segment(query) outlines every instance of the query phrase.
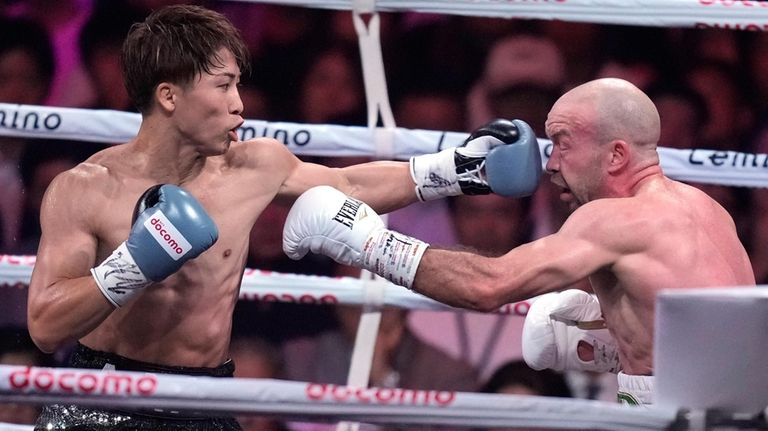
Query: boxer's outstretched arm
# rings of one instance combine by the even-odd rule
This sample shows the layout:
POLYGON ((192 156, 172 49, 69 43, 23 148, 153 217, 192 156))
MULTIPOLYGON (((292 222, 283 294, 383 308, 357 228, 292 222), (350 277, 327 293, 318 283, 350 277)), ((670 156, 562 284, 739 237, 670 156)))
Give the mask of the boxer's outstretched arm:
POLYGON ((582 223, 583 215, 574 213, 559 232, 520 246, 499 257, 492 258, 466 252, 429 248, 422 257, 412 286, 413 290, 449 305, 483 311, 492 311, 505 304, 523 300, 545 293, 563 289, 576 283, 598 270, 615 262, 618 257, 617 252, 600 239, 600 234, 590 233, 592 222, 582 223))
POLYGON ((331 168, 317 164, 298 162, 291 175, 284 184, 283 195, 289 195, 294 199, 309 188, 320 185, 328 185, 340 190, 346 194, 367 202, 379 212, 384 213, 409 205, 417 200, 414 190, 414 183, 410 176, 408 163, 391 161, 377 161, 350 166, 345 168, 331 168))
POLYGON ((297 199, 286 219, 283 237, 283 249, 290 258, 298 260, 311 251, 329 256, 340 263, 365 268, 397 284, 404 286, 449 305, 483 311, 491 311, 504 304, 529 298, 547 292, 564 288, 615 262, 620 254, 613 243, 605 240, 594 212, 602 210, 581 210, 580 215, 574 214, 557 233, 513 249, 502 257, 492 258, 468 252, 436 249, 423 242, 386 228, 376 212, 363 202, 348 196, 332 187, 313 187, 297 199))
POLYGON ((113 311, 113 307, 101 292, 89 271, 96 264, 97 240, 89 221, 90 204, 89 193, 98 193, 94 185, 83 180, 84 172, 77 168, 57 177, 46 192, 41 209, 41 224, 42 234, 29 289, 28 306, 28 328, 31 336, 41 350, 51 352, 64 343, 82 337, 96 327, 113 311))
POLYGON ((327 185, 366 203, 379 213, 385 213, 412 203, 418 200, 422 201, 463 194, 485 194, 496 192, 504 195, 517 197, 530 195, 536 188, 541 172, 541 162, 536 137, 529 125, 522 121, 495 120, 473 131, 461 146, 444 150, 438 153, 412 157, 408 163, 387 161, 371 162, 338 169, 333 169, 297 161, 286 164, 289 174, 281 189, 281 195, 295 198, 314 186, 327 185))

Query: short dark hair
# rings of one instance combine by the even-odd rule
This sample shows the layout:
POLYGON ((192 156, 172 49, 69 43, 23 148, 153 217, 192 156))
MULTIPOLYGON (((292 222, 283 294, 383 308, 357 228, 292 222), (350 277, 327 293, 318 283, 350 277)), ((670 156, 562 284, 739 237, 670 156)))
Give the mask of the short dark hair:
POLYGON ((233 54, 242 73, 247 73, 250 63, 248 50, 239 32, 226 17, 218 13, 199 6, 189 5, 173 5, 158 10, 149 15, 144 22, 133 24, 123 45, 122 54, 123 75, 127 91, 138 112, 146 113, 151 106, 153 90, 162 82, 170 82, 185 85, 204 72, 209 73, 211 68, 222 64, 217 54, 218 49, 226 48, 233 54))
POLYGON ((559 397, 572 397, 572 393, 567 383, 563 374, 549 369, 535 370, 529 367, 526 363, 521 360, 512 360, 498 367, 485 384, 481 387, 480 392, 487 393, 499 393, 505 386, 516 385, 521 385, 530 389, 534 392, 542 396, 559 397))

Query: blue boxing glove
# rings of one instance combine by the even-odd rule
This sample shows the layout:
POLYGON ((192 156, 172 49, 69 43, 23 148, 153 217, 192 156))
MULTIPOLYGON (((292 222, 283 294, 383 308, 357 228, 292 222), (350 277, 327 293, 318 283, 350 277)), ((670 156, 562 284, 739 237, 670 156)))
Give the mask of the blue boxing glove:
POLYGON ((520 197, 532 194, 538 184, 542 171, 541 157, 535 135, 529 125, 522 121, 497 119, 475 130, 461 146, 444 150, 438 153, 411 157, 410 164, 412 177, 416 185, 416 194, 421 201, 431 200, 446 196, 465 194, 470 195, 494 193, 510 197, 520 197), (491 156, 493 160, 492 169, 489 165, 491 156))
POLYGON ((116 307, 121 307, 150 284, 164 279, 180 269, 185 262, 196 257, 215 243, 218 238, 218 231, 216 225, 198 201, 186 191, 174 185, 162 184, 150 188, 138 199, 134 213, 132 229, 126 241, 119 245, 106 260, 90 271, 105 297, 116 307))
MULTIPOLYGON (((531 195, 537 188, 542 172, 542 165, 541 154, 535 134, 528 124, 520 120, 512 120, 513 125, 517 127, 517 140, 509 145, 496 146, 489 151, 486 160, 485 170, 488 184, 494 193, 508 197, 522 197, 531 195)), ((487 133, 493 133, 492 129, 487 133)))

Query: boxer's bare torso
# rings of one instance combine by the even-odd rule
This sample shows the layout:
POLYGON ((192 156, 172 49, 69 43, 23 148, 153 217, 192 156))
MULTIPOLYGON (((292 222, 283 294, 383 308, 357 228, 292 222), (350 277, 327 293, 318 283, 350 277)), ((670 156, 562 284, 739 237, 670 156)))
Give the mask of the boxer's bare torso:
POLYGON ((514 249, 500 258, 490 258, 466 253, 430 248, 423 257, 416 277, 415 290, 442 302, 461 307, 491 311, 503 304, 524 300, 548 292, 564 289, 588 277, 599 300, 608 326, 618 343, 623 370, 629 374, 652 374, 655 295, 663 289, 754 285, 755 281, 748 257, 737 236, 733 221, 724 209, 700 190, 665 178, 659 172, 641 181, 632 196, 594 200, 578 208, 558 232, 514 249))
POLYGON ((717 203, 698 189, 658 176, 641 183, 634 197, 596 200, 582 207, 572 215, 559 234, 567 237, 573 235, 574 244, 582 244, 589 249, 584 249, 581 265, 594 268, 600 265, 604 266, 590 275, 589 280, 600 301, 605 319, 619 346, 623 370, 629 374, 652 374, 653 355, 654 309, 657 292, 665 289, 753 285, 755 281, 749 259, 737 236, 734 224, 729 214, 717 203))
POLYGON ((561 189, 561 198, 574 210, 558 232, 521 246, 498 258, 486 258, 466 253, 430 250, 424 254, 414 284, 415 290, 455 306, 491 310, 503 304, 570 287, 588 278, 599 299, 607 325, 618 342, 623 370, 629 374, 652 374, 655 297, 659 290, 692 287, 718 287, 754 285, 755 281, 749 258, 738 237, 733 219, 721 206, 699 189, 665 178, 656 149, 660 126, 658 112, 650 99, 631 83, 616 79, 598 79, 574 88, 560 98, 549 113, 546 128, 553 145, 547 168, 553 183, 561 189))
MULTIPOLYGON (((216 366, 226 359, 233 306, 236 302, 246 257, 249 231, 259 214, 278 192, 289 171, 290 158, 281 151, 281 144, 267 140, 235 143, 226 155, 207 158, 200 172, 193 178, 180 184, 202 203, 219 228, 219 239, 211 248, 160 283, 153 284, 132 303, 109 314, 104 321, 80 340, 89 347, 151 362, 183 366, 216 366)), ((163 178, 150 179, 142 153, 136 151, 132 143, 103 151, 57 179, 48 197, 49 205, 55 205, 56 214, 43 219, 46 232, 38 259, 45 270, 35 273, 38 283, 61 273, 87 275, 90 268, 105 258, 128 236, 135 202, 144 191, 163 178)))
POLYGON ((128 236, 136 200, 149 186, 173 180, 157 174, 146 160, 148 154, 131 143, 105 150, 55 180, 47 194, 42 218, 43 234, 30 299, 30 325, 57 341, 71 333, 89 347, 148 362, 181 366, 217 366, 227 359, 232 312, 237 299, 247 252, 249 231, 263 209, 276 197, 291 200, 312 184, 327 183, 355 192, 390 209, 415 198, 406 163, 377 163, 364 168, 332 169, 300 162, 280 142, 270 139, 234 142, 225 155, 203 158, 194 174, 179 183, 203 205, 218 227, 219 239, 212 247, 161 282, 150 285, 134 302, 115 310, 100 293, 88 270, 103 260, 128 236), (400 178, 404 186, 395 193, 377 187, 355 188, 369 176, 374 180, 400 178), (44 328, 36 328, 40 313, 59 314, 44 328), (57 280, 76 278, 74 286, 56 285, 57 280))

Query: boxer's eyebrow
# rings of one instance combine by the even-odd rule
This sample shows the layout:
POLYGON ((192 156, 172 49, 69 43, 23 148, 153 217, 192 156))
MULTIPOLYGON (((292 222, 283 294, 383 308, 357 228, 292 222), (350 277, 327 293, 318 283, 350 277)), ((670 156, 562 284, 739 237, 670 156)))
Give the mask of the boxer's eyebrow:
POLYGON ((239 75, 240 74, 238 74, 231 72, 221 72, 219 73, 214 73, 213 76, 222 76, 227 77, 231 79, 237 79, 239 75))

